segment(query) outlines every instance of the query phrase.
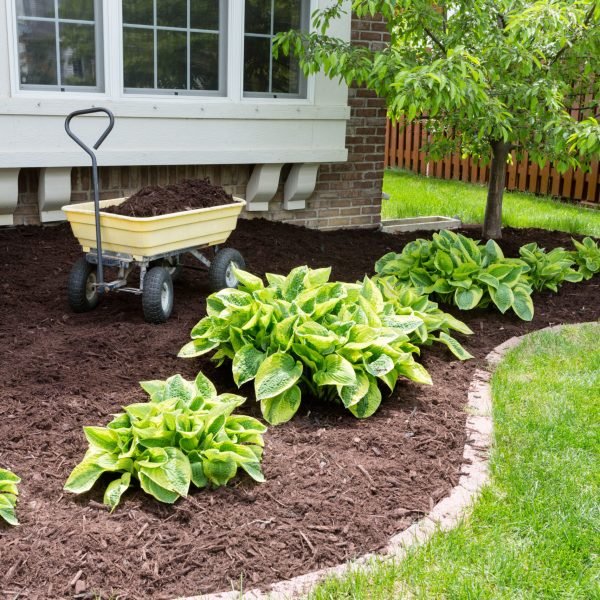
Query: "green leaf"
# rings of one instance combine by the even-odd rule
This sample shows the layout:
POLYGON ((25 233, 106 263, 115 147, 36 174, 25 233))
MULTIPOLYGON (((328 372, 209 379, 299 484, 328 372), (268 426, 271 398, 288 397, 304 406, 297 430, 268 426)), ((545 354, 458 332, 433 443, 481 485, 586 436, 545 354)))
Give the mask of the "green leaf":
POLYGON ((172 504, 180 497, 179 494, 163 487, 157 483, 143 472, 141 471, 138 473, 140 485, 144 491, 163 503, 172 504))
POLYGON ((318 386, 331 385, 354 385, 356 382, 356 376, 354 368, 350 362, 338 354, 331 354, 326 356, 321 369, 313 374, 313 380, 318 386))
POLYGON ((534 311, 533 303, 530 295, 523 292, 514 291, 514 299, 512 307, 517 316, 523 320, 530 321, 533 319, 534 311))
POLYGON ((124 492, 129 488, 131 479, 130 473, 123 473, 121 477, 113 481, 108 485, 104 495, 103 503, 112 508, 111 509, 111 513, 119 503, 124 492))
POLYGON ((411 333, 423 325, 423 320, 415 315, 390 315, 383 318, 382 322, 386 327, 390 327, 400 331, 402 333, 407 334, 411 333))
POLYGON ((167 456, 167 461, 154 468, 144 467, 140 468, 139 473, 144 475, 162 488, 174 492, 180 496, 187 496, 188 491, 191 479, 191 468, 188 459, 178 448, 168 447, 164 449, 167 456))
POLYGON ((190 400, 196 395, 196 389, 194 383, 185 380, 181 375, 177 374, 166 379, 166 387, 164 391, 164 399, 167 400, 172 398, 176 398, 187 403, 190 400))
POLYGON ((398 374, 418 383, 429 385, 432 385, 432 380, 430 375, 426 369, 421 364, 412 360, 409 362, 401 363, 396 366, 396 370, 398 374))
POLYGON ((162 400, 163 398, 164 391, 166 387, 166 382, 162 380, 151 380, 140 382, 140 385, 144 391, 146 391, 150 396, 152 400, 162 400))
POLYGON ((97 465, 93 459, 84 459, 84 460, 75 467, 69 476, 64 486, 64 490, 77 494, 83 493, 88 491, 92 488, 94 484, 105 470, 97 465))
POLYGON ((183 346, 178 353, 178 357, 185 358, 191 358, 203 355, 209 352, 218 346, 220 342, 207 339, 194 339, 183 346))
POLYGON ((303 368, 302 363, 294 360, 293 356, 279 352, 270 356, 262 363, 257 372, 254 383, 257 401, 269 398, 274 398, 293 386, 298 380, 302 374, 303 368))
POLYGON ((260 366, 265 359, 265 353, 259 351, 251 344, 246 344, 236 353, 232 363, 232 370, 234 381, 238 387, 251 380, 255 377, 260 366))
POLYGON ((381 377, 385 375, 394 369, 394 360, 385 354, 383 354, 376 359, 370 362, 371 363, 366 363, 366 370, 371 374, 376 377, 381 377))
POLYGON ((261 467, 259 462, 244 462, 239 465, 254 481, 261 483, 265 481, 264 475, 262 472, 261 467))
POLYGON ((328 282, 331 272, 331 267, 324 268, 314 269, 309 269, 304 278, 303 284, 306 289, 317 287, 328 282))
POLYGON ((197 394, 202 397, 206 401, 213 401, 217 395, 217 391, 215 387, 211 381, 201 372, 199 372, 194 382, 195 384, 197 394))
POLYGON ((299 386, 295 385, 276 396, 269 398, 261 399, 261 411, 266 421, 272 425, 277 425, 288 421, 296 414, 301 402, 301 392, 299 386))
POLYGON ((206 454, 203 464, 204 473, 209 482, 216 486, 222 486, 227 484, 229 480, 233 478, 236 474, 238 465, 226 452, 223 456, 218 450, 208 450, 206 454))
POLYGON ((250 292, 265 288, 262 280, 258 277, 254 275, 235 266, 235 264, 232 264, 232 272, 240 284, 244 287, 246 291, 250 292))
POLYGON ((115 431, 104 427, 84 427, 84 433, 89 443, 93 446, 101 450, 111 453, 115 451, 119 442, 119 436, 115 431))
POLYGON ((462 361, 474 358, 469 352, 465 350, 463 346, 453 337, 441 331, 438 339, 448 347, 452 354, 462 361))
POLYGON ((497 306, 501 313, 504 313, 513 305, 514 297, 512 289, 502 282, 496 288, 490 287, 488 289, 493 302, 497 306))
POLYGON ((469 289, 456 289, 454 296, 455 304, 462 310, 470 310, 476 307, 480 301, 483 295, 483 290, 477 286, 473 286, 469 289))
POLYGON ((363 398, 369 389, 369 383, 370 381, 367 375, 361 371, 356 371, 356 383, 351 385, 339 385, 337 388, 338 394, 344 405, 347 408, 359 402, 361 398, 363 398))
POLYGON ((367 418, 376 412, 381 402, 382 397, 376 381, 374 379, 369 382, 369 387, 367 393, 355 404, 347 408, 355 417, 363 419, 367 418))

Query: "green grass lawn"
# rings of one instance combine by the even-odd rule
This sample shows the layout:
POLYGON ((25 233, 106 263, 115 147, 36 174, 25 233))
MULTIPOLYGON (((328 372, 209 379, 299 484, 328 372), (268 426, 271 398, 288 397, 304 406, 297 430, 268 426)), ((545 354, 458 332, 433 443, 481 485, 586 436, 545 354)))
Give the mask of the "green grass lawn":
POLYGON ((600 599, 600 403, 600 324, 565 327, 561 332, 539 332, 530 336, 504 359, 492 378, 495 442, 491 459, 492 481, 483 491, 470 517, 455 529, 446 533, 438 532, 426 546, 413 550, 401 563, 378 563, 345 579, 327 581, 310 598, 317 599, 462 599, 600 599))
MULTIPOLYGON (((382 215, 385 219, 432 215, 457 216, 465 223, 483 223, 487 188, 479 185, 429 178, 404 171, 388 170, 385 175, 384 191, 392 197, 383 203, 382 215)), ((600 210, 579 207, 549 198, 521 192, 505 192, 503 200, 503 225, 521 228, 534 227, 600 237, 600 210)))

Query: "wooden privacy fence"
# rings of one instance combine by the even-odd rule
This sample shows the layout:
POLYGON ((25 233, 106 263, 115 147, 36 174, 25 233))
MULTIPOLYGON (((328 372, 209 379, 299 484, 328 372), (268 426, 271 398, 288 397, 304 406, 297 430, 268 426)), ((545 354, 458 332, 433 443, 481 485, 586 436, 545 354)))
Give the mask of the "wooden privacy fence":
MULTIPOLYGON (((480 161, 470 157, 463 159, 457 153, 440 160, 435 161, 419 149, 427 141, 427 131, 425 126, 419 119, 406 125, 402 122, 394 123, 388 119, 386 129, 385 166, 405 169, 427 176, 483 184, 487 183, 489 175, 489 165, 483 165, 480 161)), ((526 153, 521 161, 517 162, 513 151, 513 163, 507 166, 506 189, 524 191, 568 199, 600 207, 600 165, 598 160, 592 162, 591 170, 587 172, 570 169, 561 175, 549 162, 542 168, 529 161, 526 153)))

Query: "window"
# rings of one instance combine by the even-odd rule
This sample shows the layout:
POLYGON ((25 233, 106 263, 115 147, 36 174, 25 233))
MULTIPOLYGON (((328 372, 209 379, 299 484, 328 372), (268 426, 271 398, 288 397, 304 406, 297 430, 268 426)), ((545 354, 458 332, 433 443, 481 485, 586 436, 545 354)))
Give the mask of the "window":
POLYGON ((244 95, 248 97, 306 97, 306 81, 301 72, 297 59, 291 56, 281 56, 274 58, 272 50, 272 40, 277 33, 294 29, 308 30, 309 0, 245 0, 244 53, 244 95))
POLYGON ((16 0, 16 18, 18 41, 19 79, 21 89, 39 89, 63 91, 101 91, 103 87, 101 67, 102 46, 101 39, 101 0, 16 0))
POLYGON ((124 87, 126 92, 179 93, 201 93, 209 95, 223 95, 225 86, 225 0, 123 0, 123 59, 124 87))

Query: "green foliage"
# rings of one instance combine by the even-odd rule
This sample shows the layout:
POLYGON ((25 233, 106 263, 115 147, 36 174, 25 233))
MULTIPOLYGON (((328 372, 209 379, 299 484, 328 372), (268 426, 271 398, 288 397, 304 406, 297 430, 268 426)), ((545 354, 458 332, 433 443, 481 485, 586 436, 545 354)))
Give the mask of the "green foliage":
POLYGON ((400 375, 421 383, 431 384, 430 374, 412 357, 419 349, 410 339, 429 339, 427 327, 445 332, 451 329, 466 330, 465 326, 450 321, 434 326, 432 316, 428 317, 428 324, 412 309, 398 311, 399 300, 390 301, 373 281, 366 277, 362 283, 329 282, 330 268, 312 269, 303 266, 293 269, 287 276, 267 274, 268 285, 253 275, 236 269, 239 289, 226 289, 207 297, 207 315, 191 331, 192 340, 182 348, 179 355, 185 357, 198 356, 216 349, 213 359, 221 364, 225 359, 231 360, 234 379, 238 387, 251 380, 264 417, 272 425, 290 420, 300 407, 302 390, 322 399, 339 401, 358 418, 366 418, 376 411, 381 401, 378 379, 392 391, 400 375))
POLYGON ((18 525, 18 521, 16 515, 16 505, 18 494, 18 485, 21 479, 13 473, 5 469, 0 468, 0 517, 11 525, 18 525))
POLYGON ((538 247, 537 243, 529 243, 520 248, 519 253, 522 259, 529 267, 529 271, 527 276, 534 290, 539 290, 547 289, 557 292, 560 285, 565 281, 574 282, 580 282, 583 278, 583 274, 572 268, 575 263, 573 252, 567 251, 562 248, 556 248, 548 252, 538 247))
POLYGON ((500 0, 492 5, 462 0, 449 3, 426 0, 352 0, 352 12, 360 16, 382 15, 389 31, 389 41, 373 50, 327 35, 331 22, 347 10, 346 0, 334 0, 329 7, 314 12, 312 32, 291 31, 281 34, 275 39, 275 51, 296 54, 305 73, 324 71, 327 76, 366 86, 385 98, 391 117, 411 119, 427 114, 429 149, 435 157, 454 151, 489 158, 491 141, 509 142, 542 166, 551 158, 561 170, 587 161, 600 152, 600 126, 594 117, 579 122, 568 113, 574 82, 581 93, 590 93, 589 109, 592 115, 597 110, 600 86, 594 61, 600 51, 600 9, 596 0, 500 0))
POLYGON ((581 243, 573 239, 573 243, 576 249, 574 256, 575 261, 579 267, 579 271, 584 279, 588 280, 600 272, 600 249, 597 242, 588 237, 586 237, 581 243))
POLYGON ((105 427, 85 427, 84 432, 90 446, 82 461, 74 468, 65 485, 65 490, 78 494, 89 491, 103 473, 119 473, 120 477, 109 483, 104 496, 104 503, 114 509, 134 479, 138 480, 141 488, 161 502, 173 503, 181 496, 187 496, 190 483, 199 488, 226 485, 236 474, 239 467, 257 482, 265 481, 260 466, 263 444, 262 434, 267 430, 257 419, 243 415, 231 415, 246 399, 232 394, 218 395, 212 383, 201 372, 194 381, 188 381, 176 374, 165 381, 158 380, 141 382, 141 386, 150 396, 150 402, 128 405, 105 427))
POLYGON ((446 230, 434 234, 431 240, 418 239, 406 245, 400 254, 391 252, 379 259, 375 266, 375 271, 393 287, 410 284, 423 294, 435 294, 442 302, 456 305, 461 311, 494 304, 503 314, 511 308, 521 319, 530 321, 533 317, 532 289, 525 275, 529 269, 528 265, 520 259, 505 258, 499 246, 491 239, 484 245, 465 236, 446 230))

